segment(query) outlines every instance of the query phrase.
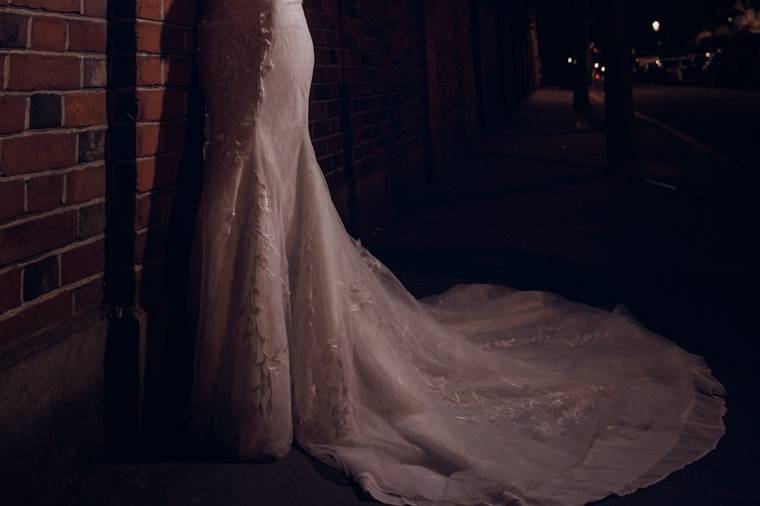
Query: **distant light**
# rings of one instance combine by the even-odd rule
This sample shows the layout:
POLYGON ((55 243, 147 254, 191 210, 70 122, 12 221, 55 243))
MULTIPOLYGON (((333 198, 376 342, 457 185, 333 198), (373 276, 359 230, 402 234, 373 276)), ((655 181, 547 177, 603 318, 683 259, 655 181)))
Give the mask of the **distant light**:
POLYGON ((597 73, 594 76, 595 80, 597 81, 601 80, 601 75, 597 73))
POLYGON ((705 57, 708 59, 710 59, 712 57, 712 53, 708 51, 708 52, 705 53, 705 57))
POLYGON ((729 17, 728 20, 729 23, 733 23, 734 19, 733 17, 729 17))
POLYGON ((596 63, 594 63, 594 67, 595 69, 599 69, 600 65, 598 62, 596 63))
POLYGON ((656 20, 652 22, 652 27, 655 32, 659 32, 661 28, 661 23, 657 20, 656 20))
POLYGON ((606 66, 602 66, 601 68, 601 72, 604 72, 602 73, 606 72, 606 66))
POLYGON ((572 64, 574 61, 572 57, 568 57, 567 62, 570 64, 572 64))
POLYGON ((660 58, 657 58, 655 62, 658 67, 662 67, 662 62, 660 58))

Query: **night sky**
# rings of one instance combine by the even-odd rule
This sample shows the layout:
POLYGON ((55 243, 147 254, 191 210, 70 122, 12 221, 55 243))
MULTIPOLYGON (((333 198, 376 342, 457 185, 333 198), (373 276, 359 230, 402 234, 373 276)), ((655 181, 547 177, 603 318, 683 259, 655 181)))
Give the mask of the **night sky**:
MULTIPOLYGON (((748 15, 747 9, 754 9, 758 12, 755 22, 760 30, 760 0, 650 0, 629 0, 627 16, 631 44, 638 56, 678 56, 704 51, 706 42, 696 43, 700 32, 725 29, 730 25, 729 20, 748 15), (658 34, 651 27, 654 20, 660 21, 661 28, 658 34)), ((542 62, 545 76, 551 81, 573 51, 577 23, 572 7, 575 0, 535 0, 542 62)), ((604 3, 610 0, 591 0, 591 40, 601 44, 603 27, 600 17, 604 3)))

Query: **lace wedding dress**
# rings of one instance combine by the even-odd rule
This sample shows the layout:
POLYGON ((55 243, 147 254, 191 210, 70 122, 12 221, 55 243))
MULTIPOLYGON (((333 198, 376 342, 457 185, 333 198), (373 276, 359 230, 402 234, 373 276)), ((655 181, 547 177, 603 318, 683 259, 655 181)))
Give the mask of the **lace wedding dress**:
POLYGON ((211 437, 235 450, 241 459, 285 455, 295 438, 309 454, 353 477, 375 498, 389 504, 578 506, 611 494, 626 494, 653 483, 711 451, 723 434, 724 390, 701 359, 637 325, 625 315, 576 304, 547 293, 518 291, 496 286, 459 286, 438 297, 416 301, 387 268, 347 234, 333 205, 308 135, 308 100, 313 67, 313 47, 300 0, 209 0, 199 27, 199 54, 208 109, 205 181, 197 229, 198 333, 194 386, 188 413, 191 429, 201 437, 211 437))

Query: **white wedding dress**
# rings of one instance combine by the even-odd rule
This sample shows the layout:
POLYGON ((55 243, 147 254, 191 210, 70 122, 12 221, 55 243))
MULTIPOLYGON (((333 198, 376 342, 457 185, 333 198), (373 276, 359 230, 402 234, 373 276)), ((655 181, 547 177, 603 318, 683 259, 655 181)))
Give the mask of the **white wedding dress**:
POLYGON ((612 494, 626 494, 653 483, 711 451, 723 434, 724 390, 701 359, 639 326, 625 315, 576 304, 550 294, 483 285, 457 286, 441 296, 416 301, 387 268, 347 234, 335 209, 310 141, 307 116, 314 50, 300 0, 209 0, 198 29, 202 77, 208 108, 205 180, 197 228, 198 334, 194 385, 188 415, 191 430, 233 448, 241 459, 286 455, 294 438, 309 454, 353 477, 376 499, 391 504, 571 506, 585 504, 612 494))

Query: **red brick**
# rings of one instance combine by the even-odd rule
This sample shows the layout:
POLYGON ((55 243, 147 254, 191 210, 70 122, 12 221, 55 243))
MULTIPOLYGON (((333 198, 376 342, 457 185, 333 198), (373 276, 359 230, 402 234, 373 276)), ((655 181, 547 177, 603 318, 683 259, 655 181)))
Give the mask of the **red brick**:
POLYGON ((107 42, 107 26, 104 22, 81 21, 69 21, 69 51, 76 51, 105 53, 107 42))
POLYGON ((136 157, 144 157, 158 154, 161 143, 161 129, 159 125, 140 125, 137 127, 136 138, 136 157))
POLYGON ((80 13, 80 0, 13 0, 13 5, 16 7, 23 7, 38 8, 50 11, 80 13))
POLYGON ((31 47, 34 49, 60 51, 65 50, 66 44, 66 22, 64 19, 51 17, 34 17, 32 23, 32 36, 31 47))
POLYGON ((108 0, 84 0, 84 9, 83 13, 88 16, 98 17, 105 18, 107 14, 107 4, 108 0))
POLYGON ((86 201, 105 196, 105 169, 103 165, 97 165, 74 171, 67 173, 66 190, 66 200, 67 204, 87 202, 86 201))
POLYGON ((0 251, 0 265, 34 256, 69 243, 74 239, 76 233, 77 217, 76 210, 42 217, 9 227, 0 230, 0 244, 4 244, 0 251))
POLYGON ((0 321, 0 342, 6 343, 12 340, 31 335, 61 322, 71 316, 73 307, 72 298, 72 292, 68 291, 58 294, 39 303, 30 306, 11 317, 0 321))
POLYGON ((48 175, 31 178, 27 183, 27 206, 29 212, 36 212, 49 210, 61 204, 63 197, 63 186, 64 176, 61 174, 48 175))
POLYGON ((158 188, 175 184, 178 178, 182 156, 181 154, 171 154, 137 160, 137 191, 143 193, 158 188))
POLYGON ((104 271, 105 265, 105 252, 104 241, 97 241, 64 253, 61 257, 61 278, 63 286, 76 282, 104 271))
POLYGON ((17 307, 22 304, 21 295, 21 269, 13 269, 0 275, 0 314, 17 307))
POLYGON ((2 141, 2 148, 0 152, 0 171, 6 175, 15 175, 40 171, 50 169, 70 166, 74 164, 76 156, 75 150, 76 138, 75 134, 69 133, 60 134, 46 133, 6 139, 2 141))
POLYGON ((104 295, 104 285, 102 278, 94 281, 75 290, 74 292, 75 314, 80 314, 86 311, 96 308, 101 305, 104 295))
POLYGON ((163 107, 165 90, 161 89, 153 89, 149 90, 140 90, 136 92, 137 112, 137 117, 138 121, 157 121, 162 119, 162 111, 163 107))
POLYGON ((135 28, 135 32, 137 48, 138 51, 153 53, 162 53, 162 26, 152 23, 137 21, 135 28))
POLYGON ((107 121, 106 116, 106 96, 105 92, 96 92, 92 93, 79 93, 66 95, 65 100, 65 126, 73 127, 80 126, 105 125, 107 121))
POLYGON ((0 97, 0 134, 11 133, 21 131, 25 128, 27 98, 22 96, 13 96, 5 95, 0 97))
POLYGON ((3 198, 0 198, 0 222, 12 219, 24 212, 24 191, 25 185, 24 181, 9 181, 7 182, 0 182, 0 194, 3 198))
POLYGON ((138 57, 137 62, 137 84, 141 86, 154 85, 162 84, 162 61, 160 57, 138 57))
POLYGON ((138 116, 138 121, 156 121, 170 119, 176 119, 184 116, 186 109, 186 93, 182 90, 160 90, 141 90, 137 92, 138 116))
POLYGON ((151 0, 136 0, 136 16, 140 18, 157 20, 161 20, 161 1, 151 0))
POLYGON ((9 56, 10 72, 8 90, 58 90, 77 89, 80 85, 80 59, 76 57, 26 54, 13 54, 9 56))

